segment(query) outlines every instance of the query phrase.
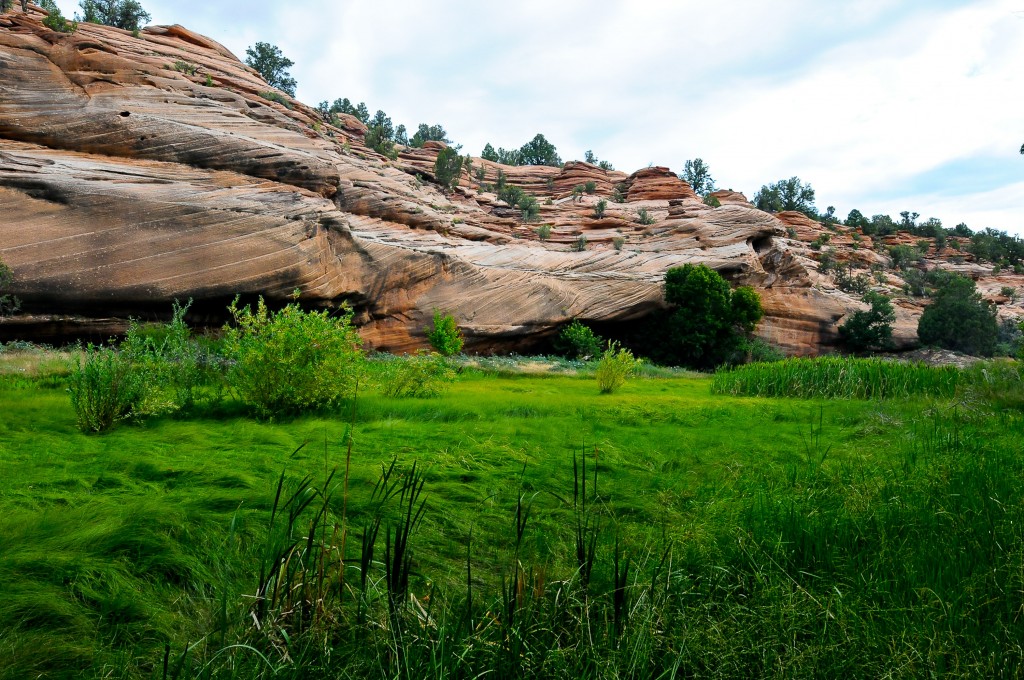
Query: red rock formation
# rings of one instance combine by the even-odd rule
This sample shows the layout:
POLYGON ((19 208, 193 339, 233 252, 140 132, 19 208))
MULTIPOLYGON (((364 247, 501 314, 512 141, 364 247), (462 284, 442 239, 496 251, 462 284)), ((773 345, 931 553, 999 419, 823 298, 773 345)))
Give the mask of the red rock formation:
POLYGON ((434 308, 453 312, 466 332, 469 351, 526 348, 571 319, 627 323, 661 307, 664 271, 687 262, 705 262, 736 282, 759 287, 768 313, 759 332, 792 353, 814 353, 835 342, 837 321, 860 304, 821 275, 806 244, 786 239, 785 226, 801 219, 797 235, 811 234, 817 223, 787 214, 775 217, 752 208, 741 194, 717 192, 722 207, 711 209, 667 168, 646 168, 630 175, 579 162, 553 167, 504 167, 476 158, 453 195, 444 195, 431 180, 440 143, 402 149, 392 162, 363 144, 364 125, 346 115, 335 128, 315 111, 280 93, 265 97, 270 88, 220 44, 178 26, 146 28, 139 37, 107 27, 82 23, 74 34, 57 34, 40 25, 39 11, 0 16, 0 258, 11 266, 27 314, 0 322, 0 336, 52 336, 94 328, 106 335, 129 316, 169 312, 171 300, 193 298, 196 319, 220 323, 226 302, 240 292, 284 301, 296 287, 309 304, 352 304, 368 346, 404 351, 424 344, 423 330, 434 308), (530 224, 487 189, 501 170, 507 181, 539 197, 540 219, 530 224), (625 194, 626 203, 609 202, 599 219, 594 206, 618 188, 625 194), (592 181, 596 192, 573 200, 572 187, 592 181), (653 225, 639 224, 641 207, 656 219, 653 225), (550 237, 540 240, 539 225, 550 225, 550 237), (574 250, 582 235, 586 249, 574 250))

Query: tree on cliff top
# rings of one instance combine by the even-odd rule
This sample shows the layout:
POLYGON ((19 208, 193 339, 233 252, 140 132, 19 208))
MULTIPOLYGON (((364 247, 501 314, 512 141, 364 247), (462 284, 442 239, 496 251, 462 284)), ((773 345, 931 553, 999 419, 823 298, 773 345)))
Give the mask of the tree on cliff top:
POLYGON ((285 92, 291 96, 295 97, 296 80, 290 76, 288 69, 294 65, 293 61, 284 56, 278 47, 265 42, 258 42, 253 46, 246 49, 246 63, 260 73, 260 74, 268 84, 285 92))
POLYGON ((137 0, 80 0, 79 5, 83 13, 80 21, 111 26, 131 31, 137 31, 151 20, 151 15, 145 11, 137 0))
POLYGON ((715 190, 715 182, 710 173, 709 166, 700 158, 685 161, 683 172, 678 176, 688 183, 696 194, 703 196, 715 190))
POLYGON ((781 180, 773 184, 762 186, 755 196, 753 201, 757 208, 769 212, 796 211, 801 212, 813 219, 817 219, 817 212, 814 206, 815 193, 810 184, 805 184, 795 175, 787 180, 781 180))

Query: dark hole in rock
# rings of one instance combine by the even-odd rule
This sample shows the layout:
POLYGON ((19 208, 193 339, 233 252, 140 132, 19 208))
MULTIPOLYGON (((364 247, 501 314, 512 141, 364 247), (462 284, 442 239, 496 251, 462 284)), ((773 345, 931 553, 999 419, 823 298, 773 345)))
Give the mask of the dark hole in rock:
POLYGON ((120 117, 128 117, 130 116, 130 112, 128 111, 123 111, 119 113, 120 117))

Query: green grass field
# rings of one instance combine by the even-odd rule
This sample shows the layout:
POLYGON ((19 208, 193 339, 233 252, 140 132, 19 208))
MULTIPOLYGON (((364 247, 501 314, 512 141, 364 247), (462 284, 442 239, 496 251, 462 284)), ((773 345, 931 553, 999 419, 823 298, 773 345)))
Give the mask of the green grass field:
MULTIPOLYGON (((344 484, 350 410, 274 422, 255 422, 227 402, 202 417, 147 419, 98 436, 80 433, 56 365, 7 353, 0 363, 0 677, 473 677, 485 671, 493 677, 920 677, 1018 677, 1024 670, 1024 457, 1024 413, 965 395, 894 401, 837 401, 712 395, 710 377, 683 375, 634 379, 616 394, 601 395, 591 377, 464 371, 448 393, 434 399, 386 398, 365 389, 355 405, 347 496, 344 484), (282 608, 255 631, 252 610, 279 478, 285 473, 284 498, 307 476, 319 487, 336 468, 318 538, 320 562, 302 568, 326 574, 309 619, 282 608), (422 470, 426 507, 410 538, 409 589, 416 603, 401 624, 387 604, 384 534, 402 523, 397 500, 383 508, 381 534, 364 591, 359 584, 360 539, 377 510, 371 495, 383 468, 394 460, 399 471, 422 470), (573 461, 586 465, 587 486, 580 497, 573 461), (587 550, 594 554, 589 579, 580 577, 587 550)), ((293 524, 304 544, 308 517, 316 502, 293 524)))

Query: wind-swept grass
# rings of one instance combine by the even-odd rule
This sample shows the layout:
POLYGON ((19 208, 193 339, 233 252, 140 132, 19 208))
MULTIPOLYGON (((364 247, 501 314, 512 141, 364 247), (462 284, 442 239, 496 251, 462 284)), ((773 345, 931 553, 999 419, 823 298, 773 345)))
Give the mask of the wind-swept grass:
POLYGON ((952 398, 963 381, 963 371, 953 366, 932 367, 921 363, 911 363, 869 358, 820 357, 812 359, 795 358, 777 362, 748 364, 721 370, 716 373, 712 385, 712 393, 739 396, 788 397, 806 399, 895 399, 928 396, 936 398, 952 398))

